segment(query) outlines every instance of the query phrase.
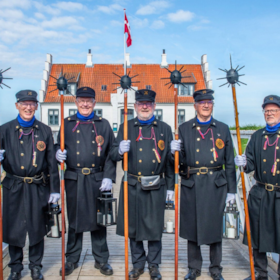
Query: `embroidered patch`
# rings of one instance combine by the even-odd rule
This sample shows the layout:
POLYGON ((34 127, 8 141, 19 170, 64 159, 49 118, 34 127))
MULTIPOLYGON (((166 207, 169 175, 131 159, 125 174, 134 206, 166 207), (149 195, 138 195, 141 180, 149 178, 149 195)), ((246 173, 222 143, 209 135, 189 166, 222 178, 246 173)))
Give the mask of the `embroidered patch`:
POLYGON ((46 148, 46 144, 42 141, 38 141, 36 146, 39 151, 44 151, 46 148))
POLYGON ((32 96, 32 92, 28 92, 28 95, 32 96))
POLYGON ((104 140, 103 136, 99 135, 96 137, 96 140, 97 144, 102 145, 104 144, 104 140))
POLYGON ((271 100, 273 100, 273 97, 268 98, 271 100))
POLYGON ((158 146, 160 150, 164 150, 165 148, 165 142, 163 140, 159 140, 158 142, 158 146))
POLYGON ((216 145, 218 149, 220 149, 224 148, 225 145, 222 139, 217 138, 216 141, 216 145))
POLYGON ((204 89, 203 94, 206 94, 208 92, 205 90, 204 89))
POLYGON ((148 91, 144 91, 144 95, 148 95, 148 91))

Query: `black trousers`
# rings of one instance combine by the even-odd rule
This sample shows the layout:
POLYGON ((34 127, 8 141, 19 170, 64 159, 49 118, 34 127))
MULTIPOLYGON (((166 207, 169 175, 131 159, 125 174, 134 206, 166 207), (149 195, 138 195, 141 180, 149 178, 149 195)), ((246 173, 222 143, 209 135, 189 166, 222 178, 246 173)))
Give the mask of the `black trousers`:
MULTIPOLYGON (((29 246, 29 269, 36 267, 41 269, 42 268, 42 264, 41 263, 43 258, 44 250, 44 240, 43 238, 40 242, 33 246, 29 246)), ((9 249, 10 261, 8 265, 11 269, 11 272, 16 272, 18 273, 24 269, 22 262, 23 260, 23 248, 15 246, 9 245, 9 249)))
MULTIPOLYGON (((106 228, 104 227, 100 228, 102 229, 96 231, 92 231, 91 234, 92 253, 95 260, 96 261, 100 263, 107 263, 107 262, 109 258, 109 254, 106 237, 106 228)), ((66 258, 67 262, 76 263, 80 262, 79 261, 82 250, 83 234, 84 233, 75 233, 75 230, 69 227, 68 233, 68 237, 66 254, 66 258)))
POLYGON ((147 257, 144 249, 143 242, 144 241, 137 241, 133 238, 130 238, 130 246, 132 259, 133 267, 136 268, 144 268, 147 260, 149 267, 153 265, 154 265, 158 266, 161 262, 161 255, 162 245, 161 241, 148 241, 148 252, 147 257))
MULTIPOLYGON (((267 257, 266 253, 260 252, 259 253, 258 249, 253 249, 254 264, 255 270, 256 271, 263 277, 267 277, 268 275, 267 267, 268 263, 267 257)), ((278 271, 277 270, 279 277, 280 275, 280 258, 279 256, 278 271)))
MULTIPOLYGON (((210 263, 209 270, 211 274, 215 274, 223 272, 222 271, 222 267, 220 266, 222 259, 222 242, 218 242, 216 243, 210 244, 210 263)), ((199 271, 201 271, 203 258, 202 260, 202 258, 200 245, 199 247, 196 242, 188 241, 188 265, 189 269, 195 269, 199 271)))

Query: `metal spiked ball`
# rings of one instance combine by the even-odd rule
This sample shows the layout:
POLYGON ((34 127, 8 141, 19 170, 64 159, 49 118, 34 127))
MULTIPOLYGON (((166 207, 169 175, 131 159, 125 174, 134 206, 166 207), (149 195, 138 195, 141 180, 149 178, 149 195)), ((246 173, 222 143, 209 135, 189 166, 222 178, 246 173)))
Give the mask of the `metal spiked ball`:
POLYGON ((67 90, 68 81, 67 80, 64 76, 61 76, 61 77, 57 79, 57 88, 60 92, 61 91, 67 90))
POLYGON ((130 88, 132 83, 131 78, 127 75, 125 75, 121 77, 120 84, 123 89, 128 89, 130 88))

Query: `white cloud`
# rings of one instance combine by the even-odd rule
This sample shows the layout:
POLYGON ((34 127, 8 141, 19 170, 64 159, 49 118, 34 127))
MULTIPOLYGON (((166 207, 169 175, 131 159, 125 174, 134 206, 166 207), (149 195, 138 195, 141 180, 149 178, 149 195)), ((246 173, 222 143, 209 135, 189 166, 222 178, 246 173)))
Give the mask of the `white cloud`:
POLYGON ((146 19, 146 18, 142 20, 143 19, 136 18, 132 18, 131 20, 132 22, 130 26, 137 28, 142 28, 147 27, 149 23, 148 19, 146 19))
POLYGON ((154 29, 160 29, 164 28, 165 25, 163 21, 159 20, 156 20, 152 23, 151 28, 154 29))
POLYGON ((16 8, 14 7, 26 9, 30 7, 31 5, 31 1, 29 0, 0 0, 0 8, 16 8))
POLYGON ((42 27, 47 28, 58 28, 66 26, 68 27, 77 26, 79 25, 78 21, 75 18, 67 16, 63 16, 65 17, 55 17, 48 21, 43 21, 42 23, 42 27))
POLYGON ((76 11, 85 9, 87 8, 83 5, 79 3, 73 2, 67 2, 61 1, 63 2, 59 2, 55 4, 53 4, 53 6, 58 8, 58 9, 67 11, 72 12, 76 12, 76 11))
POLYGON ((125 24, 123 22, 115 20, 111 20, 110 23, 112 26, 122 26, 125 24))
POLYGON ((168 20, 172 22, 179 23, 188 21, 192 21, 193 17, 194 19, 195 14, 189 11, 179 10, 175 13, 169 13, 167 16, 168 20))
POLYGON ((35 14, 34 14, 36 18, 44 20, 45 18, 45 16, 41 13, 36 12, 35 14))
POLYGON ((117 11, 123 10, 123 6, 122 8, 119 4, 111 4, 113 5, 105 6, 98 6, 98 11, 100 11, 107 14, 113 14, 117 11))
POLYGON ((143 15, 147 15, 160 13, 166 8, 170 6, 170 4, 166 1, 154 1, 148 4, 149 5, 142 6, 137 10, 136 14, 143 15))
POLYGON ((56 16, 60 14, 60 9, 53 7, 41 4, 41 3, 33 1, 34 5, 39 12, 40 10, 40 12, 45 14, 46 13, 56 16))
POLYGON ((17 20, 25 18, 24 17, 24 15, 21 10, 11 9, 5 9, 0 11, 0 17, 8 19, 9 21, 13 21, 17 20))

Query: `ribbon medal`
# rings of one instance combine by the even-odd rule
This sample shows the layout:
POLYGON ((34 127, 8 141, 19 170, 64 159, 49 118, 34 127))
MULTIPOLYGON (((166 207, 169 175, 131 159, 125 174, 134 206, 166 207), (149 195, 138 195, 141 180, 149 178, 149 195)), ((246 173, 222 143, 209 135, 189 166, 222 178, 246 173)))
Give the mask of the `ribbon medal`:
POLYGON ((103 136, 99 135, 97 137, 96 135, 96 140, 98 147, 98 156, 100 157, 102 149, 101 147, 104 143, 104 139, 103 136))
POLYGON ((42 141, 38 141, 36 146, 39 151, 44 151, 46 148, 46 144, 42 141))
POLYGON ((162 152, 165 148, 165 142, 163 140, 159 140, 158 143, 158 147, 162 152))
POLYGON ((225 145, 222 139, 218 138, 216 140, 216 145, 218 149, 223 149, 225 145))

